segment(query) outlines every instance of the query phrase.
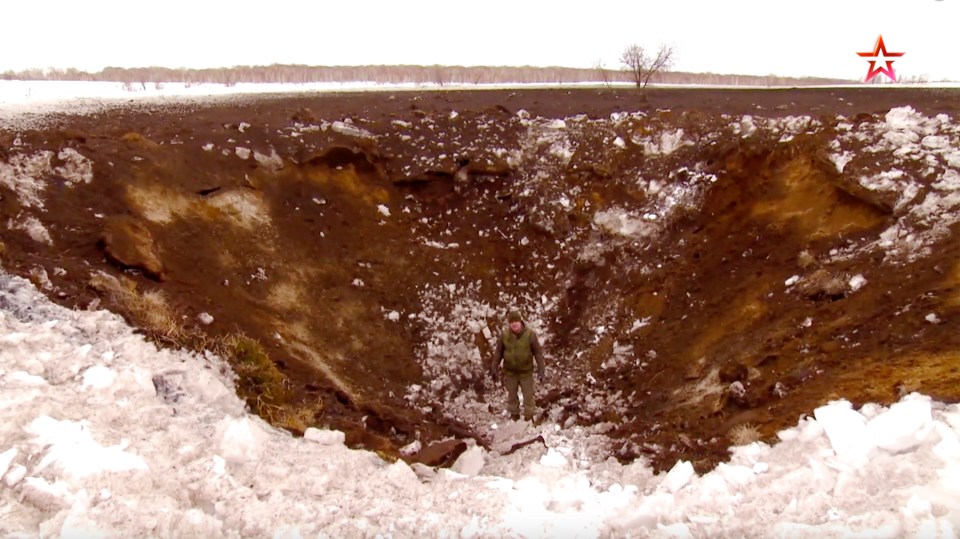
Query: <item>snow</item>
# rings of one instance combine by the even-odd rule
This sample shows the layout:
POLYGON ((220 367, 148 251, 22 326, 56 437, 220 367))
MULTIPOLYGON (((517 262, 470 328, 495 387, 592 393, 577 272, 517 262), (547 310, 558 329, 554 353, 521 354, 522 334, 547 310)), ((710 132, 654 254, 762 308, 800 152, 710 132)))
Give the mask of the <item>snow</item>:
POLYGON ((960 221, 960 170, 960 130, 950 117, 944 114, 928 117, 908 106, 893 108, 876 121, 863 122, 839 131, 838 138, 830 144, 832 159, 840 171, 853 178, 866 189, 883 195, 883 199, 892 204, 896 221, 874 238, 852 246, 833 258, 840 260, 879 249, 885 252, 884 263, 899 264, 911 262, 928 255, 934 245, 948 235, 951 226, 960 221))
POLYGON ((20 222, 14 222, 8 227, 25 231, 31 239, 39 243, 43 243, 49 245, 53 245, 53 241, 48 231, 39 219, 33 216, 27 216, 20 222))
POLYGON ((829 159, 836 165, 837 172, 842 173, 845 167, 853 158, 852 152, 846 151, 845 152, 836 154, 829 154, 829 159))
POLYGON ((852 291, 856 292, 862 288, 868 282, 861 274, 857 274, 848 280, 848 285, 852 291))
POLYGON ((637 217, 621 209, 615 208, 608 210, 598 211, 594 216, 594 223, 599 227, 613 234, 630 237, 635 236, 647 236, 651 235, 656 231, 656 227, 645 220, 641 217, 637 217))
POLYGON ((671 131, 663 131, 657 138, 653 139, 647 137, 633 142, 642 147, 646 155, 669 155, 681 147, 689 145, 693 145, 693 142, 684 139, 684 133, 683 129, 678 129, 671 131))
POLYGON ((48 301, 25 280, 0 274, 0 467, 4 486, 0 488, 0 533, 4 535, 273 537, 358 536, 567 537, 772 536, 811 537, 954 536, 960 525, 960 406, 942 404, 914 393, 888 408, 871 404, 858 411, 845 401, 830 402, 782 433, 776 446, 755 443, 734 449, 729 462, 702 476, 681 460, 668 473, 654 474, 642 460, 624 465, 582 451, 591 438, 578 426, 564 431, 547 422, 540 429, 509 421, 492 430, 504 442, 538 433, 547 440, 506 456, 471 444, 449 471, 384 461, 369 451, 347 449, 342 432, 311 428, 299 440, 248 414, 232 390, 232 376, 217 357, 156 349, 115 315, 102 311, 70 311, 48 301))
POLYGON ((17 194, 22 205, 28 208, 43 208, 42 195, 47 187, 42 178, 50 172, 50 163, 53 153, 49 151, 41 151, 31 155, 16 154, 11 155, 7 163, 0 161, 0 183, 17 194))
POLYGON ((271 170, 275 171, 283 168, 284 164, 282 157, 279 156, 274 148, 271 148, 269 154, 260 153, 259 151, 254 151, 253 154, 255 161, 260 165, 271 170))
POLYGON ((345 121, 335 121, 329 124, 329 128, 338 133, 348 136, 363 138, 374 138, 370 132, 345 121))

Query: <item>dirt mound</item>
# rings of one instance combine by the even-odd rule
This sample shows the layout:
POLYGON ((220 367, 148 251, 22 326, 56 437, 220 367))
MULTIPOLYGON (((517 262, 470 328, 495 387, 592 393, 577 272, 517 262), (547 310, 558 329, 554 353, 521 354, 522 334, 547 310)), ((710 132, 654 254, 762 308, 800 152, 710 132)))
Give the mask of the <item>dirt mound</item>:
POLYGON ((294 432, 321 425, 346 431, 348 444, 395 455, 408 444, 471 436, 484 441, 484 428, 501 413, 501 397, 483 368, 507 308, 518 305, 540 332, 552 364, 540 400, 548 420, 609 435, 608 453, 624 460, 644 455, 663 468, 684 457, 705 468, 724 458, 730 441, 752 431, 766 440, 830 398, 886 402, 916 390, 950 401, 960 396, 956 323, 960 308, 960 137, 956 93, 868 90, 747 92, 673 91, 652 94, 646 111, 630 112, 631 92, 549 91, 364 94, 253 100, 248 105, 115 110, 92 116, 64 117, 47 131, 0 131, 0 259, 5 270, 30 277, 60 303, 81 308, 108 305, 162 343, 217 350, 229 357, 240 375, 239 390, 254 411, 294 432))

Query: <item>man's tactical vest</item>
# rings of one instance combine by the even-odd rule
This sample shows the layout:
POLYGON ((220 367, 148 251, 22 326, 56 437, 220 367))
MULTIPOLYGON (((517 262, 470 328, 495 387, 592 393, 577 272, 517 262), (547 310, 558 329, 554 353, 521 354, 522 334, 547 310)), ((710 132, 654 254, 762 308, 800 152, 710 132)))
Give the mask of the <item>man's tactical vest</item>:
POLYGON ((504 329, 502 336, 502 340, 504 347, 504 367, 507 371, 522 373, 533 371, 533 355, 531 345, 531 330, 526 328, 518 335, 514 334, 510 329, 504 329))

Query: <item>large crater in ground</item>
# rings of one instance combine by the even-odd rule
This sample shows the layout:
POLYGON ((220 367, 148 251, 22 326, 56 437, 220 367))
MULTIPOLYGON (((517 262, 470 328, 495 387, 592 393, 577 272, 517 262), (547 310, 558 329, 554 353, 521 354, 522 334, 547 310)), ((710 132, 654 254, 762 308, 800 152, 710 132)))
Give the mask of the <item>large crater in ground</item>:
POLYGON ((519 307, 542 335, 549 363, 547 381, 538 389, 544 422, 605 436, 599 450, 625 461, 643 455, 659 468, 687 458, 703 470, 724 458, 730 442, 752 432, 767 439, 829 399, 890 402, 913 390, 951 401, 960 397, 958 318, 960 314, 960 127, 957 92, 868 90, 662 91, 642 101, 632 92, 538 90, 510 92, 385 92, 110 107, 4 125, 0 131, 0 258, 4 270, 29 277, 55 300, 77 308, 108 306, 163 345, 215 351, 231 358, 239 391, 255 412, 292 432, 321 425, 346 431, 348 444, 395 456, 401 447, 462 436, 486 441, 491 423, 502 420, 503 394, 485 375, 493 343, 509 307, 519 307))

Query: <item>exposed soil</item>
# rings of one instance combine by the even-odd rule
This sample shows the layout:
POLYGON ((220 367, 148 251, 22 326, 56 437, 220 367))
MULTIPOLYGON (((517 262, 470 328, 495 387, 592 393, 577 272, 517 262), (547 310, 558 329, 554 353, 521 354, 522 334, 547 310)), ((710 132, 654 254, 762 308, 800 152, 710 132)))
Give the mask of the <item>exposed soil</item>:
MULTIPOLYGON (((629 91, 563 90, 380 92, 261 97, 209 104, 130 105, 86 115, 60 115, 44 130, 0 130, 0 164, 52 150, 41 207, 0 181, 0 261, 6 271, 30 277, 59 303, 73 307, 105 306, 142 325, 142 318, 116 296, 90 285, 96 271, 128 279, 141 292, 161 290, 186 327, 211 337, 241 332, 258 340, 287 379, 289 394, 281 405, 312 410, 302 424, 283 424, 295 432, 314 424, 345 430, 348 444, 394 455, 417 436, 424 442, 483 434, 451 413, 445 403, 463 396, 500 409, 481 365, 492 352, 484 329, 496 335, 508 307, 520 304, 543 333, 551 367, 540 405, 561 425, 601 425, 611 438, 610 454, 626 461, 644 455, 659 469, 685 458, 703 470, 724 459, 734 427, 753 424, 768 439, 830 399, 888 403, 913 390, 947 401, 960 401, 960 239, 956 222, 920 257, 896 257, 865 247, 843 258, 833 253, 876 237, 902 217, 893 201, 860 187, 825 157, 843 119, 858 125, 880 120, 892 108, 908 105, 924 114, 960 118, 960 90, 856 89, 650 91, 646 100, 629 91), (596 224, 605 211, 650 207, 658 192, 648 183, 697 185, 695 201, 670 202, 671 213, 649 230, 619 236, 596 224), (786 139, 732 134, 729 126, 745 114, 766 119, 809 116, 820 125, 786 139), (637 143, 680 128, 689 144, 657 156, 637 143), (72 156, 62 149, 70 147, 92 163, 92 182, 71 181, 72 156), (23 223, 32 216, 48 230, 49 243, 23 223), (868 283, 852 292, 848 283, 858 274, 868 283), (611 113, 645 111, 614 122, 611 113), (546 125, 539 119, 568 119, 567 125, 546 125), (197 318, 202 312, 214 317, 208 326, 197 318)), ((848 170, 876 170, 885 163, 857 150, 848 170)), ((917 180, 922 193, 933 180, 917 180)))

